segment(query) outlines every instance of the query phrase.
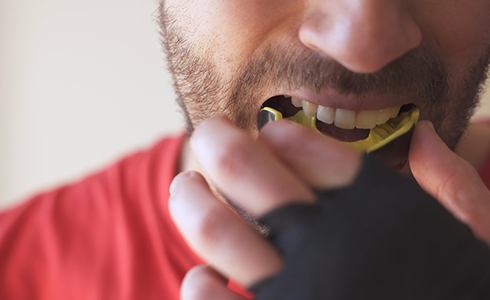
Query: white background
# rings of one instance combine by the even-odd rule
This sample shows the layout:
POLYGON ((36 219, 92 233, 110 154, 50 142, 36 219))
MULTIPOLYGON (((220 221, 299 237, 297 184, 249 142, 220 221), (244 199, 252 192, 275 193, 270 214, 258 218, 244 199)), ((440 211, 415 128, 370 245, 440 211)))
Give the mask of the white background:
POLYGON ((183 123, 174 101, 174 97, 170 79, 165 67, 156 20, 157 0, 0 0, 0 205, 5 206, 32 193, 76 178, 111 162, 127 152, 150 144, 166 133, 180 130, 183 123))
POLYGON ((5 207, 35 192, 71 180, 114 161, 118 157, 135 149, 149 145, 163 135, 181 129, 183 122, 176 105, 170 79, 164 64, 156 21, 157 0, 0 0, 0 207, 5 207))

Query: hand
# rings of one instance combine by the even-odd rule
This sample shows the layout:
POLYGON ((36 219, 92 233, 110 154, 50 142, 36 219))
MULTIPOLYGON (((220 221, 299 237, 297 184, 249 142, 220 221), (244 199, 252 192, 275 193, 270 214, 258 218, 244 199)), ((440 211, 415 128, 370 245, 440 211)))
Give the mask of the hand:
POLYGON ((430 122, 421 122, 415 130, 409 155, 410 167, 415 178, 422 187, 450 211, 458 219, 469 226, 479 238, 490 244, 490 192, 482 181, 477 171, 467 162, 450 150, 437 134, 430 122))
MULTIPOLYGON (((356 174, 360 164, 359 156, 333 140, 292 124, 277 124, 266 127, 257 142, 223 121, 216 120, 208 122, 197 131, 192 143, 209 177, 227 197, 258 217, 277 207, 292 203, 290 199, 307 199, 303 202, 312 202, 310 186, 324 189, 348 184, 356 174)), ((245 286, 249 285, 278 272, 281 268, 282 262, 277 252, 254 231, 213 195, 203 178, 198 173, 187 173, 176 178, 172 193, 171 210, 177 224, 192 247, 220 273, 235 280, 245 286)), ((199 267, 190 272, 183 284, 183 299, 241 299, 226 289, 226 281, 219 273, 208 267, 199 267)), ((438 149, 431 145, 431 151, 424 152, 424 146, 430 145, 424 139, 424 124, 420 125, 415 135, 410 160, 412 168, 427 168, 427 164, 439 161, 430 156, 432 149, 438 149)), ((443 199, 449 199, 434 194, 432 189, 442 182, 447 182, 444 178, 451 169, 438 169, 445 171, 438 173, 431 169, 432 176, 424 177, 425 181, 420 180, 420 174, 416 174, 417 179, 430 192, 444 203, 443 199), (426 186, 431 180, 433 184, 426 186)), ((441 160, 452 156, 449 150, 442 148, 437 158, 441 160)), ((465 163, 461 160, 446 166, 459 166, 465 163)), ((450 210, 457 215, 465 210, 450 210)), ((472 225, 481 222, 467 222, 477 232, 472 225)), ((434 134, 430 141, 438 141, 434 134)), ((464 221, 475 218, 459 218, 464 221)), ((484 229, 489 227, 479 225, 484 229)))
MULTIPOLYGON (((196 129, 191 140, 191 147, 205 170, 207 178, 228 198, 258 218, 271 210, 294 202, 313 203, 314 196, 311 187, 326 189, 347 185, 355 178, 361 163, 361 156, 346 146, 332 139, 290 122, 285 121, 270 124, 262 130, 258 141, 223 119, 213 119, 205 122, 196 129)), ((170 209, 175 222, 190 245, 211 267, 199 267, 191 271, 183 282, 182 299, 242 299, 227 289, 224 277, 233 279, 243 286, 249 286, 278 272, 282 267, 282 260, 274 247, 254 230, 240 217, 214 195, 203 176, 195 172, 187 172, 176 177, 171 188, 170 209)))

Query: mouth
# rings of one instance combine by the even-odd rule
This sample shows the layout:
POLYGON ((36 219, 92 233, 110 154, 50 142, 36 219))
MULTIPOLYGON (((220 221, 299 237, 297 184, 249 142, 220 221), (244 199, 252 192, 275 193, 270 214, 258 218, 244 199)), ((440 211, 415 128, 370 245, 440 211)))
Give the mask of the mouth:
POLYGON ((259 114, 258 125, 260 128, 270 121, 276 121, 280 119, 289 119, 318 131, 325 135, 329 136, 352 145, 353 147, 365 152, 370 152, 378 150, 411 130, 413 126, 418 120, 419 114, 419 110, 413 103, 409 103, 377 109, 350 110, 344 108, 330 107, 316 104, 310 101, 286 95, 279 95, 268 99, 263 103, 259 114))

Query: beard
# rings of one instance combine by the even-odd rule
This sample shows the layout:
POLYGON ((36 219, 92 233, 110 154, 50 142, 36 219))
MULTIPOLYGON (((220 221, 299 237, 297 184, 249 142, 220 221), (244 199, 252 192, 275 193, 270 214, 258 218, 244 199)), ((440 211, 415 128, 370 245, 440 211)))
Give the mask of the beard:
POLYGON ((257 132, 257 114, 268 90, 292 90, 302 87, 318 91, 328 89, 346 95, 362 98, 366 94, 382 94, 405 97, 416 100, 421 112, 421 119, 430 120, 441 137, 450 148, 454 149, 465 130, 479 100, 490 62, 490 48, 471 64, 462 78, 456 81, 449 75, 446 66, 430 47, 423 45, 407 53, 375 73, 369 74, 354 73, 335 61, 305 47, 295 40, 280 44, 271 44, 252 55, 248 61, 235 70, 236 75, 224 79, 217 70, 215 63, 211 59, 212 47, 200 55, 193 50, 198 48, 191 41, 187 40, 171 12, 164 9, 162 4, 160 8, 160 24, 163 44, 167 55, 169 69, 173 77, 178 103, 184 114, 188 134, 203 121, 211 117, 225 115, 240 128, 257 132))

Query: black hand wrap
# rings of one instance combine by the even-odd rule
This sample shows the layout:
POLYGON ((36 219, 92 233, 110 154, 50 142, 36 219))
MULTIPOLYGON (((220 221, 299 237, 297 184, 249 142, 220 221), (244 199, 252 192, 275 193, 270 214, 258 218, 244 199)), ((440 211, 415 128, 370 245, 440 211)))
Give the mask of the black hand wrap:
POLYGON ((254 286, 251 290, 256 293, 256 299, 307 300, 311 299, 346 300, 360 299, 393 300, 407 299, 414 300, 456 299, 460 300, 490 299, 490 248, 475 237, 469 228, 457 220, 434 199, 420 189, 415 182, 398 174, 371 158, 366 158, 359 176, 350 187, 328 192, 319 192, 317 205, 293 205, 275 210, 260 220, 271 229, 270 239, 284 257, 285 265, 281 273, 254 286))

